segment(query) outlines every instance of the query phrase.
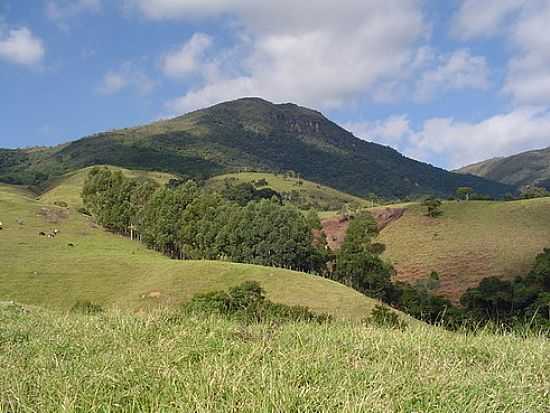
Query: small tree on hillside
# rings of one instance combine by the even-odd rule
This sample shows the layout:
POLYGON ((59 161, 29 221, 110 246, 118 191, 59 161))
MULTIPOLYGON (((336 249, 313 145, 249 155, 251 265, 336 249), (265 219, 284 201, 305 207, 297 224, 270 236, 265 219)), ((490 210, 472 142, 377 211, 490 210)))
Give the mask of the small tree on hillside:
POLYGON ((340 211, 340 218, 343 220, 347 220, 351 217, 351 213, 350 208, 348 204, 343 204, 340 211))
POLYGON ((422 206, 426 207, 427 209, 427 216, 434 218, 442 214, 441 207, 442 203, 439 199, 433 198, 428 198, 423 201, 422 206))
POLYGON ((470 199, 470 197, 474 190, 470 187, 460 187, 456 189, 456 194, 459 199, 463 199, 467 201, 471 200, 470 199))

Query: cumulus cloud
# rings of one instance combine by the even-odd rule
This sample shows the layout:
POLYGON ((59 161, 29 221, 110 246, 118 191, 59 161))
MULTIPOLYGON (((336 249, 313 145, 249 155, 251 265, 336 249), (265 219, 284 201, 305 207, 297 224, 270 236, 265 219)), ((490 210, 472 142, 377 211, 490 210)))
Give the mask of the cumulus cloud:
POLYGON ((354 122, 346 123, 342 126, 348 130, 353 132, 356 136, 369 140, 373 140, 379 143, 399 148, 404 144, 405 139, 409 138, 412 133, 409 118, 405 115, 393 115, 385 120, 370 122, 354 122))
MULTIPOLYGON (((250 95, 262 96, 275 101, 292 101, 317 107, 335 107, 351 101, 360 96, 374 94, 381 84, 402 77, 414 60, 416 49, 427 31, 419 0, 342 0, 336 8, 332 0, 318 0, 314 4, 292 0, 282 0, 275 2, 263 2, 247 0, 127 0, 127 3, 151 19, 203 19, 228 15, 233 18, 243 41, 241 49, 247 51, 241 57, 239 67, 230 75, 221 76, 225 71, 218 71, 218 76, 205 76, 201 85, 171 103, 171 109, 183 112, 226 99, 250 95)), ((196 62, 180 49, 185 59, 175 59, 174 62, 184 62, 183 68, 194 65, 185 62, 196 62)))
POLYGON ((548 70, 550 66, 550 31, 547 26, 550 21, 550 0, 487 0, 482 2, 475 0, 464 0, 454 20, 452 33, 463 39, 470 39, 499 34, 505 35, 516 54, 508 62, 506 77, 503 92, 508 95, 519 105, 529 105, 550 104, 550 74, 548 70))
POLYGON ((125 63, 118 69, 107 72, 102 79, 98 88, 97 89, 98 93, 105 95, 113 95, 128 90, 133 90, 142 95, 146 95, 151 93, 155 87, 155 82, 149 78, 146 74, 136 68, 134 64, 130 63, 125 63))
POLYGON ((417 83, 416 90, 416 98, 420 101, 426 101, 431 99, 436 92, 451 90, 472 89, 487 89, 489 85, 489 68, 485 58, 481 56, 472 56, 469 50, 463 49, 455 52, 448 56, 441 57, 437 66, 424 72, 417 83))
POLYGON ((529 2, 529 7, 525 7, 511 33, 513 43, 520 49, 520 55, 512 59, 509 64, 507 78, 505 84, 504 91, 513 97, 515 101, 524 104, 550 104, 550 49, 550 31, 548 27, 550 20, 550 0, 529 2))
POLYGON ((519 109, 506 113, 497 115, 478 122, 463 122, 450 118, 433 118, 425 121, 419 129, 411 128, 406 116, 391 117, 385 121, 370 123, 351 123, 346 125, 353 133, 362 138, 396 147, 407 155, 420 160, 441 165, 450 168, 455 168, 499 156, 506 156, 538 147, 547 147, 550 136, 550 109, 532 107, 519 109))
POLYGON ((161 64, 163 72, 168 76, 177 77, 183 77, 203 69, 205 64, 204 61, 205 53, 212 43, 211 37, 202 33, 195 33, 182 47, 167 54, 162 59, 161 64))
POLYGON ((28 65, 34 65, 41 62, 45 54, 45 49, 42 40, 34 36, 30 29, 23 27, 21 28, 11 29, 4 34, 0 31, 0 59, 17 64, 28 65))

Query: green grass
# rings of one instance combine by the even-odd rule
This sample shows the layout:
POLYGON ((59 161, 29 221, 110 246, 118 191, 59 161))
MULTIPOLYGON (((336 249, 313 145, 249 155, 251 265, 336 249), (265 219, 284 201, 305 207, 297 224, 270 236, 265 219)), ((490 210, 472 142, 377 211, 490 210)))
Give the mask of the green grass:
MULTIPOLYGON (((86 178, 89 172, 93 167, 81 169, 50 181, 47 189, 40 195, 40 199, 44 202, 52 204, 59 201, 67 202, 70 206, 77 207, 82 206, 81 192, 86 178)), ((126 176, 133 178, 143 177, 152 179, 161 184, 167 183, 175 175, 159 172, 155 172, 136 170, 132 170, 111 166, 104 166, 113 170, 120 171, 126 176)))
POLYGON ((487 332, 468 336, 422 325, 411 326, 403 332, 344 322, 337 322, 323 325, 298 323, 275 325, 260 324, 246 325, 216 317, 206 318, 186 317, 173 321, 166 312, 156 312, 140 317, 118 312, 110 312, 95 317, 38 310, 25 311, 0 306, 0 363, 2 370, 0 377, 0 411, 39 412, 337 412, 547 412, 550 398, 550 343, 542 337, 495 336, 487 332))
POLYGON ((324 210, 335 210, 340 208, 345 204, 353 203, 362 206, 370 205, 370 202, 362 198, 348 194, 326 186, 302 179, 293 178, 262 172, 244 172, 240 173, 228 174, 214 177, 209 180, 209 186, 214 189, 219 189, 223 188, 225 179, 234 179, 236 183, 250 183, 262 179, 266 179, 268 183, 267 186, 280 193, 289 193, 293 191, 299 191, 304 202, 317 209, 324 210))
MULTIPOLYGON (((35 200, 33 195, 21 188, 0 184, 0 220, 5 225, 0 234, 1 265, 0 270, 0 301, 9 300, 67 310, 78 300, 89 300, 107 306, 133 311, 147 311, 158 306, 178 304, 189 300, 193 295, 213 290, 226 289, 247 280, 257 280, 274 301, 292 305, 301 304, 319 312, 325 312, 341 317, 358 319, 367 317, 376 302, 342 285, 323 278, 282 269, 223 262, 189 261, 175 261, 147 249, 139 243, 111 234, 96 226, 88 218, 81 215, 73 208, 65 209, 56 207, 43 200, 35 200), (61 232, 54 240, 39 236, 39 232, 49 233, 58 228, 61 232), (23 221, 23 225, 16 224, 18 219, 23 221)), ((64 200, 70 200, 69 194, 74 192, 73 186, 56 188, 64 200)))
POLYGON ((441 274, 441 286, 438 292, 452 299, 458 299, 467 288, 476 286, 482 278, 493 276, 504 278, 511 278, 518 275, 525 275, 533 265, 535 257, 546 247, 550 247, 550 198, 508 202, 486 202, 482 201, 460 202, 445 202, 442 207, 443 215, 434 219, 425 216, 425 209, 417 205, 408 205, 404 216, 381 232, 379 241, 385 244, 387 248, 385 255, 396 267, 399 279, 410 281, 427 276, 432 270, 441 274))

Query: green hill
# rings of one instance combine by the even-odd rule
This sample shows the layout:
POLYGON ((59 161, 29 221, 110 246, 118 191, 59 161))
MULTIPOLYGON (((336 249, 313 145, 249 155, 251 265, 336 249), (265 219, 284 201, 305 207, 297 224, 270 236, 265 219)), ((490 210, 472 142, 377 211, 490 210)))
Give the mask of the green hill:
MULTIPOLYGON (((371 205, 367 200, 316 183, 299 178, 267 173, 245 172, 217 176, 207 180, 207 186, 214 190, 222 190, 226 180, 234 184, 243 183, 253 183, 260 180, 265 179, 267 183, 264 187, 268 187, 282 194, 286 194, 292 203, 300 207, 312 207, 322 211, 339 210, 344 204, 371 205)), ((87 175, 93 166, 72 172, 51 180, 45 188, 34 188, 40 192, 39 199, 44 202, 51 204, 62 201, 74 207, 82 206, 81 194, 82 188, 87 175)), ((176 176, 171 174, 151 171, 134 170, 104 165, 108 168, 121 171, 124 175, 132 178, 145 177, 152 179, 161 184, 165 184, 176 176)))
MULTIPOLYGON (((172 305, 187 301, 197 293, 228 288, 247 280, 257 280, 275 302, 305 305, 318 312, 327 312, 341 317, 360 319, 368 315, 376 302, 340 284, 318 277, 281 269, 223 262, 189 261, 175 261, 147 249, 138 243, 109 233, 98 227, 73 208, 59 208, 46 201, 36 200, 33 194, 22 188, 0 184, 0 221, 4 224, 0 234, 0 250, 2 254, 2 264, 0 268, 0 301, 12 301, 62 309, 70 308, 77 300, 90 300, 106 306, 136 311, 145 310, 162 305, 172 305), (56 229, 61 232, 54 238, 40 236, 39 232, 50 233, 56 229)), ((75 193, 74 181, 68 180, 68 185, 55 187, 60 198, 72 200, 71 195, 75 193)))
MULTIPOLYGON (((40 194, 39 199, 46 203, 53 204, 60 201, 68 203, 71 207, 80 207, 82 204, 81 194, 84 182, 89 172, 93 167, 83 168, 83 169, 68 173, 62 176, 51 180, 45 188, 40 188, 40 194)), ((176 177, 173 175, 159 172, 136 170, 130 170, 123 168, 108 166, 104 166, 114 170, 120 171, 126 176, 132 178, 142 177, 152 179, 161 184, 165 184, 171 179, 176 177)))
POLYGON ((548 382, 550 342, 542 336, 495 335, 485 331, 474 334, 458 334, 420 324, 412 325, 404 331, 340 322, 322 325, 311 323, 255 324, 249 325, 214 317, 205 319, 192 317, 175 318, 164 312, 137 316, 114 312, 96 316, 64 314, 40 310, 25 310, 0 305, 1 341, 0 410, 6 412, 92 412, 363 412, 517 412, 546 413, 548 409, 548 382))
POLYGON ((58 147, 27 150, 0 150, 0 180, 10 183, 40 183, 50 178, 92 165, 105 164, 127 168, 152 170, 197 177, 208 177, 247 170, 274 172, 294 171, 305 179, 361 196, 372 193, 389 198, 398 198, 429 193, 444 195, 452 194, 459 186, 471 186, 478 192, 498 196, 511 192, 513 188, 477 177, 455 174, 407 158, 390 148, 358 139, 316 111, 291 104, 276 105, 257 98, 247 98, 221 104, 172 119, 140 127, 96 134, 58 147))
POLYGON ((473 201, 467 202, 445 202, 442 208, 443 214, 437 218, 429 218, 425 216, 425 209, 417 204, 407 205, 405 215, 385 228, 378 239, 387 246, 385 257, 391 260, 398 272, 397 278, 410 282, 428 276, 433 270, 441 274, 441 285, 438 292, 456 301, 467 288, 475 287, 482 278, 493 276, 509 279, 519 275, 523 276, 531 269, 535 258, 545 248, 550 247, 550 198, 539 199, 504 202, 473 201))
POLYGON ((471 174, 518 187, 529 185, 541 186, 550 191, 550 148, 546 149, 531 151, 504 158, 497 158, 485 161, 472 165, 466 166, 456 172, 462 173, 471 174))
POLYGON ((254 183, 264 180, 267 184, 261 187, 268 187, 286 196, 284 197, 299 207, 309 207, 324 211, 339 210, 344 204, 355 204, 361 206, 371 205, 364 199, 309 181, 300 178, 257 172, 245 172, 239 173, 222 175, 211 178, 208 182, 209 187, 216 190, 222 190, 226 181, 233 183, 254 183))

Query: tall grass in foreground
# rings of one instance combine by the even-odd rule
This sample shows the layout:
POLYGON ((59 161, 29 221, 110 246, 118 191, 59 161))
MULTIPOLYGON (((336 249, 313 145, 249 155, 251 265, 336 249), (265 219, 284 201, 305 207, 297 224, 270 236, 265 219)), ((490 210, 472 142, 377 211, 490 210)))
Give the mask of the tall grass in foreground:
POLYGON ((324 324, 295 322, 279 324, 244 324, 215 316, 203 318, 196 316, 173 317, 173 313, 160 312, 141 317, 115 312, 93 315, 67 314, 0 307, 0 412, 116 411, 193 412, 231 411, 262 412, 278 411, 423 412, 547 412, 550 405, 550 342, 542 337, 520 338, 511 334, 498 336, 482 331, 474 335, 453 333, 416 323, 403 331, 337 321, 324 324))

